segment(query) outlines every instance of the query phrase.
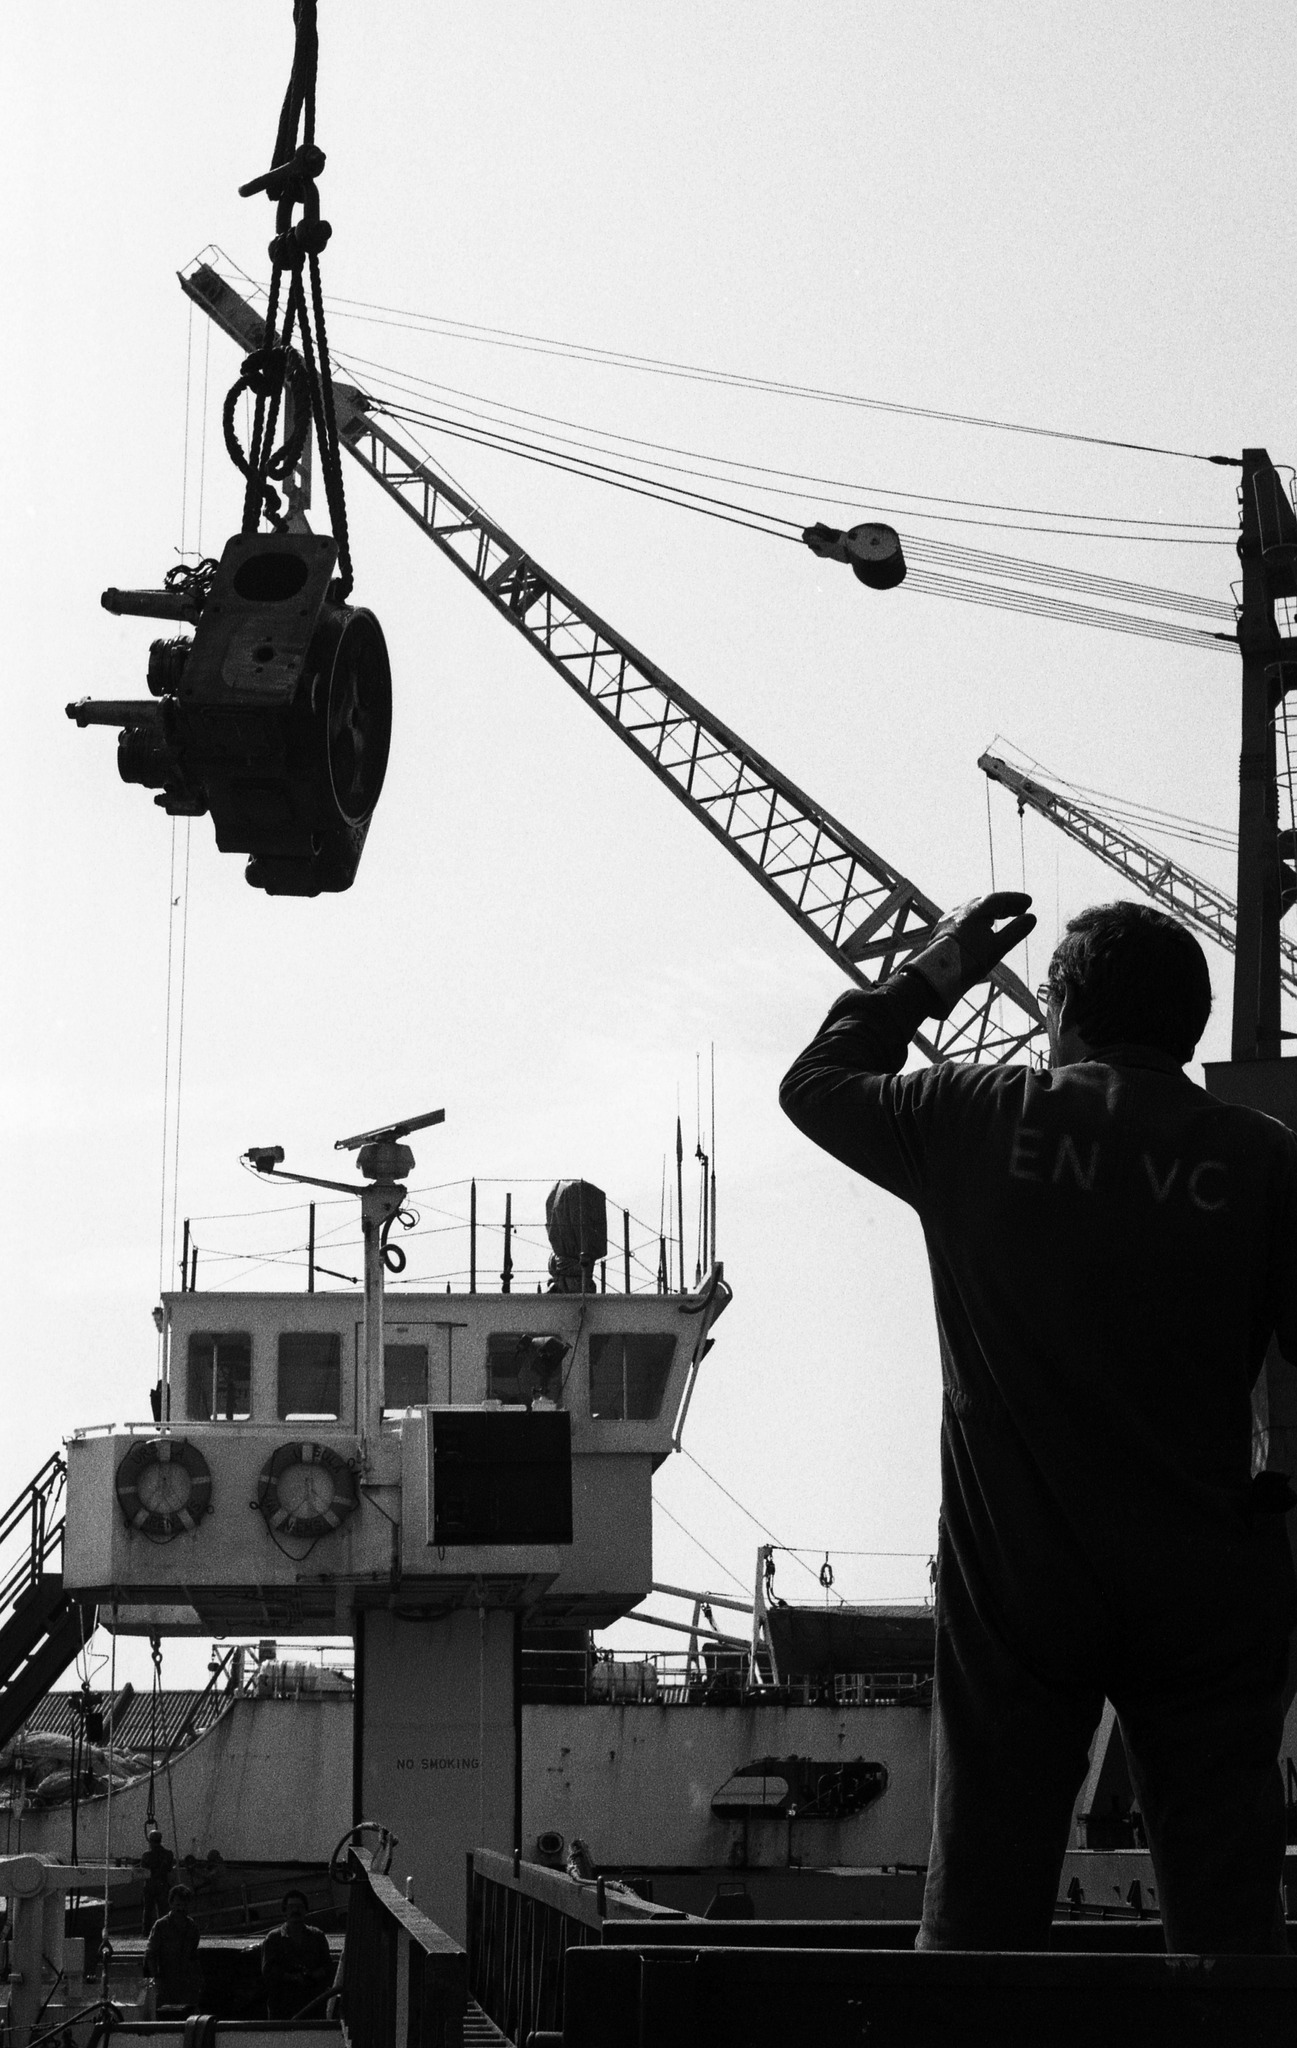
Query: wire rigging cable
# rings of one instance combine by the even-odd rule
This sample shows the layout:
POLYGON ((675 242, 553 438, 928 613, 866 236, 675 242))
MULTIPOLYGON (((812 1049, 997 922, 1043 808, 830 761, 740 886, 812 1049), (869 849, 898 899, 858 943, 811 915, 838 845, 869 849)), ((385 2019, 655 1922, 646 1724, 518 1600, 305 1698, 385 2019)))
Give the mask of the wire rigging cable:
POLYGON ((919 569, 911 570, 901 588, 1092 628, 1121 632, 1209 651, 1228 652, 1235 646, 1233 635, 1221 637, 1175 623, 1123 614, 1001 586, 980 583, 919 569))
POLYGON ((790 1547, 780 1544, 773 1531, 749 1508, 742 1502, 695 1456, 682 1445, 683 1454, 703 1475, 715 1487, 759 1529, 769 1538, 775 1547, 792 1555, 809 1571, 802 1560, 790 1547))
POLYGON ((174 1273, 175 1263, 178 1211, 178 1187, 181 1129, 188 933, 190 890, 190 861, 192 830, 192 819, 187 817, 185 821, 184 848, 184 877, 181 896, 181 926, 175 1071, 175 1092, 173 1118, 173 1154, 171 1174, 171 1217, 170 1240, 171 1267, 174 1273))
POLYGON ((740 388, 964 426, 1226 466, 1241 466, 1238 458, 1183 449, 912 404, 613 349, 563 341, 553 338, 343 297, 332 301, 342 316, 371 324, 398 326, 488 345, 566 357, 640 372, 740 388))
MULTIPOLYGON (((776 495, 794 498, 803 503, 848 505, 859 509, 862 497, 871 500, 873 512, 933 523, 1144 544, 1219 547, 1227 544, 1225 529, 1211 539, 1180 534, 1117 532, 1086 528, 1056 527, 962 513, 929 511, 919 506, 893 507, 866 486, 833 485, 854 492, 850 498, 747 481, 718 471, 640 457, 646 466, 776 495)), ((584 465, 592 472, 603 470, 625 476, 641 475, 595 458, 617 452, 570 436, 549 435, 549 440, 560 444, 555 448, 504 431, 516 422, 464 419, 369 394, 372 410, 393 418, 431 426, 456 438, 508 452, 532 451, 532 459, 545 459, 538 451, 584 465)), ((701 457, 703 461, 753 469, 730 458, 701 457)), ((754 506, 747 508, 759 517, 779 517, 754 506)), ((663 479, 641 477, 641 481, 661 484, 668 489, 663 479)), ((349 368, 349 359, 339 355, 339 364, 349 368)), ((550 466, 565 466, 556 459, 550 466)), ((793 478, 797 472, 781 472, 793 478)))
MULTIPOLYGON (((440 431, 557 470, 718 519, 800 545, 800 522, 730 499, 723 499, 657 478, 639 476, 587 458, 546 453, 511 437, 495 438, 417 413, 414 417, 438 426, 440 431)), ((1172 622, 1117 613, 1040 594, 972 582, 962 578, 918 569, 907 576, 904 588, 1058 620, 1217 651, 1234 648, 1234 635, 1219 636, 1172 622)), ((1167 603, 1180 598, 1176 592, 1153 598, 1149 585, 1138 587, 1151 593, 1137 601, 1167 603)), ((382 405, 378 409, 400 419, 408 416, 402 410, 382 405)), ((1213 604, 1214 600, 1191 598, 1190 603, 1201 610, 1213 604)), ((1022 574, 1033 565, 1024 563, 1017 573, 1022 574)), ((1232 616, 1230 609, 1222 606, 1223 616, 1232 616)), ((1057 565, 1038 565, 1053 570, 1057 565)))
POLYGON ((746 1593, 747 1589, 743 1581, 692 1533, 660 1499, 655 1499, 653 1504, 655 1508, 661 1512, 721 1571, 746 1593))
MULTIPOLYGON (((806 508, 823 506, 825 489, 854 493, 836 501, 863 513, 859 494, 872 498, 871 488, 731 458, 699 454, 680 446, 583 426, 524 408, 453 398, 448 411, 432 410, 380 393, 365 393, 372 411, 429 427, 438 434, 744 528, 800 544, 806 508), (752 493, 791 500, 803 510, 798 519, 753 501, 752 493)), ((989 503, 917 493, 893 493, 906 499, 906 509, 871 503, 868 516, 888 515, 906 520, 905 551, 915 566, 906 580, 911 590, 986 607, 1214 651, 1235 648, 1235 637, 1163 618, 1144 618, 1075 600, 1092 598, 1233 625, 1234 608, 1223 600, 1056 563, 997 553, 908 530, 909 520, 1161 545, 1222 546, 1230 529, 1201 526, 1192 531, 1125 531, 1115 515, 1098 515, 1099 527, 1051 527, 986 516, 989 503), (938 503, 967 509, 933 511, 938 503)), ((373 364, 379 384, 408 387, 409 380, 373 364)), ((1072 519, 1085 516, 1005 506, 993 509, 1072 519)), ((456 389, 415 378, 435 390, 456 389)), ((1169 527, 1173 522, 1147 521, 1146 526, 1169 527)))
POLYGON ((1161 519, 1155 516, 1073 512, 1055 507, 1024 506, 997 500, 969 499, 951 495, 913 491, 892 486, 868 485, 727 457, 700 457, 690 448, 572 420, 428 378, 349 352, 345 362, 359 365, 398 389, 412 385, 444 395, 442 399, 474 401, 452 409, 488 418, 512 415, 639 448, 718 462, 756 474, 779 476, 809 483, 925 503, 975 510, 1012 512, 1025 517, 1086 520, 1100 525, 1183 529, 1211 533, 1232 541, 1235 528, 1216 522, 1161 519))
MULTIPOLYGON (((164 1059, 159 1204, 158 1287, 161 1294, 175 1268, 182 1097, 192 819, 185 818, 183 880, 177 889, 177 820, 171 817, 164 1014, 164 1059), (177 971, 177 911, 179 915, 178 976, 177 971), (167 1224, 168 1201, 170 1205, 169 1246, 167 1224)), ((186 367, 179 556, 185 558, 189 507, 189 458, 191 407, 192 321, 186 339, 186 367)), ((158 1381, 163 1380, 164 1337, 158 1332, 158 1381)), ((201 484, 200 480, 198 523, 201 530, 201 484)))
MULTIPOLYGON (((948 494, 917 492, 896 487, 866 486, 765 465, 744 462, 736 458, 709 458, 755 473, 786 476, 799 481, 902 499, 912 504, 934 504, 971 510, 1014 512, 1026 517, 1084 521, 1099 526, 1165 528, 1219 535, 1222 542, 1233 539, 1234 527, 1218 522, 1170 520, 1154 516, 1071 511, 1065 508, 1024 506, 992 500, 963 498, 948 494)), ((409 392, 411 385, 490 408, 497 414, 503 413, 597 435, 636 447, 654 449, 664 453, 693 454, 691 450, 610 429, 593 428, 563 417, 502 401, 406 370, 399 371, 372 358, 351 353, 344 358, 339 352, 336 360, 345 366, 357 364, 376 375, 379 381, 409 392)), ((203 260, 211 261, 257 295, 266 297, 266 288, 213 244, 203 254, 203 260)), ((352 317, 345 309, 369 303, 330 296, 326 304, 341 318, 352 317)), ((585 350, 582 345, 573 345, 570 352, 576 360, 604 360, 605 352, 585 350)), ((389 323, 435 334, 436 329, 419 330, 417 315, 389 323)), ((1122 448, 1144 444, 1106 443, 1099 437, 1075 437, 1122 448)), ((730 381, 728 372, 708 373, 718 382, 730 381)), ((1235 464, 1235 458, 1203 457, 1206 461, 1235 464)), ((789 386, 792 392, 808 391, 818 396, 815 387, 789 386)), ((1140 538, 1169 538, 1165 535, 1146 534, 1140 538)), ((629 359, 651 364, 653 358, 629 359)), ((899 407, 903 413, 920 409, 899 407)), ((738 378, 731 380, 743 385, 747 380, 738 378)), ((844 403, 865 403, 847 398, 844 403)), ((1016 428, 1012 431, 1045 431, 1016 428)), ((942 414, 938 417, 965 417, 942 414)))

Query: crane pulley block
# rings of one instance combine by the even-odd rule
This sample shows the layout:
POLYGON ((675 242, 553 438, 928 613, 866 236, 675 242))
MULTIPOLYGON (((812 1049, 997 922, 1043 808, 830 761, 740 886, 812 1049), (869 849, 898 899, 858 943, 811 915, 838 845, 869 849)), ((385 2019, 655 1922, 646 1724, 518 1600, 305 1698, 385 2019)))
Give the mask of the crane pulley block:
POLYGON ((119 725, 118 766, 122 779, 158 790, 155 802, 173 816, 211 814, 219 850, 248 854, 247 881, 271 894, 311 895, 348 889, 355 875, 386 770, 391 730, 391 678, 384 636, 372 612, 340 602, 332 579, 339 551, 328 536, 285 532, 235 535, 218 561, 171 576, 162 591, 106 591, 102 601, 112 611, 195 623, 194 635, 155 641, 149 655, 146 701, 69 704, 67 714, 79 724, 119 725))
POLYGON ((899 535, 892 527, 880 522, 864 522, 844 531, 818 522, 803 531, 802 540, 818 557, 849 563, 857 579, 869 587, 881 590, 894 588, 905 579, 907 567, 899 535))

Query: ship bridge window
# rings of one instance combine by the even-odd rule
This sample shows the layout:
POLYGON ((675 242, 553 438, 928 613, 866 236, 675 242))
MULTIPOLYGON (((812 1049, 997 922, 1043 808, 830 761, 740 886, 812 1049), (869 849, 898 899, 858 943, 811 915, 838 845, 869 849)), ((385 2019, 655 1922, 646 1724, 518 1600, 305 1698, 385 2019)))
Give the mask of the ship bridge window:
POLYGON ((557 1402, 563 1385, 563 1363, 570 1348, 567 1341, 554 1334, 512 1332, 488 1335, 487 1351, 488 1377, 488 1398, 529 1407, 538 1396, 557 1402))
POLYGON ((251 1341, 247 1332, 195 1332, 189 1336, 187 1364, 186 1419, 197 1421, 239 1421, 251 1418, 251 1341))
POLYGON ((384 1345, 384 1412, 388 1414, 427 1404, 429 1397, 429 1353, 427 1344, 395 1342, 384 1345))
POLYGON ((341 1391, 340 1338, 335 1332, 281 1333, 278 1342, 278 1415, 281 1420, 335 1420, 339 1417, 341 1391))
POLYGON ((591 1415, 600 1420, 654 1420, 659 1415, 676 1346, 675 1337, 653 1333, 629 1334, 603 1333, 590 1335, 589 1346, 591 1415))

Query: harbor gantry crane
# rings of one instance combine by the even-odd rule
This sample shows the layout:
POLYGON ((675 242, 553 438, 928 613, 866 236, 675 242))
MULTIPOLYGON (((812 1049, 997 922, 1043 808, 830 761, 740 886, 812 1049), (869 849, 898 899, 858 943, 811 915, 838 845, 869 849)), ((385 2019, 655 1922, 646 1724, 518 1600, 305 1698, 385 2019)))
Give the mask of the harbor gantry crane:
MULTIPOLYGON (((988 778, 1003 785, 1016 797, 1020 811, 1027 806, 1159 903, 1233 954, 1237 938, 1237 904, 1224 891, 1195 875, 1159 851, 1144 844, 1094 808, 1056 790, 988 751, 977 762, 988 778)), ((1297 944, 1283 931, 1279 932, 1280 982, 1292 994, 1297 994, 1297 944)))
MULTIPOLYGON (((943 911, 931 898, 787 778, 547 571, 428 460, 405 447, 373 412, 361 390, 334 379, 338 441, 428 537, 829 956, 861 987, 884 977, 926 943, 943 911)), ((929 1024, 914 1043, 927 1058, 1003 1062, 1020 1053, 1044 1025, 1037 1002, 1020 978, 1002 965, 943 1020, 929 1024)), ((179 275, 183 291, 250 355, 264 346, 264 324, 258 311, 220 272, 208 251, 179 275)), ((290 524, 304 525, 301 479, 289 481, 290 524)))

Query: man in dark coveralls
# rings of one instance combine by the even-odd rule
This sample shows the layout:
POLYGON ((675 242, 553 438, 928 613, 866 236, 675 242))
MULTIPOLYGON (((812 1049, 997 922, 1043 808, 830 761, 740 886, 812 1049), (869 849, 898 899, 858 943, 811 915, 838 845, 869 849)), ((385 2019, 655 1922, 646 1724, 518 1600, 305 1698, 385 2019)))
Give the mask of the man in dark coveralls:
POLYGON ((161 1832, 156 1820, 150 1819, 145 1823, 146 1850, 139 1860, 146 1873, 142 1918, 142 1932, 147 1935, 156 1920, 166 1912, 175 1864, 175 1856, 163 1843, 161 1832))
POLYGON ((781 1105, 808 1137, 918 1211, 929 1251, 943 1370, 942 1491, 933 1736, 933 1836, 919 1945, 928 1949, 1045 1947, 1070 1823, 1105 1696, 1117 1709, 1153 1858, 1168 1949, 1195 1952, 1268 1952, 1286 1948, 1280 1890, 1286 1823, 1278 1763, 1288 1642, 1297 1600, 1282 1511, 1294 1498, 1277 1473, 1252 1481, 1250 1395, 1273 1334, 1286 1360, 1297 1361, 1297 1139, 1277 1120, 1211 1098, 1182 1072, 1207 1022, 1212 995, 1203 951, 1184 926, 1148 906, 1117 902, 1073 918, 1053 957, 1044 991, 1052 1067, 938 1065, 902 1075, 909 1042, 925 1018, 942 1016, 1034 927, 1028 896, 999 892, 942 919, 927 947, 881 987, 844 994, 781 1084, 781 1105))
POLYGON ((203 1994, 203 1975, 199 1956, 200 1936, 189 1910, 194 1895, 187 1885, 175 1885, 169 1893, 169 1911, 156 1920, 149 1936, 143 1967, 144 1975, 155 1979, 157 1984, 158 2017, 183 2015, 195 2010, 203 1994))
POLYGON ((262 1946, 261 1965, 270 2021, 293 2020, 329 1990, 336 1970, 326 1934, 307 1920, 309 1902, 304 1892, 291 1888, 282 1900, 284 1923, 267 1936, 262 1946))

